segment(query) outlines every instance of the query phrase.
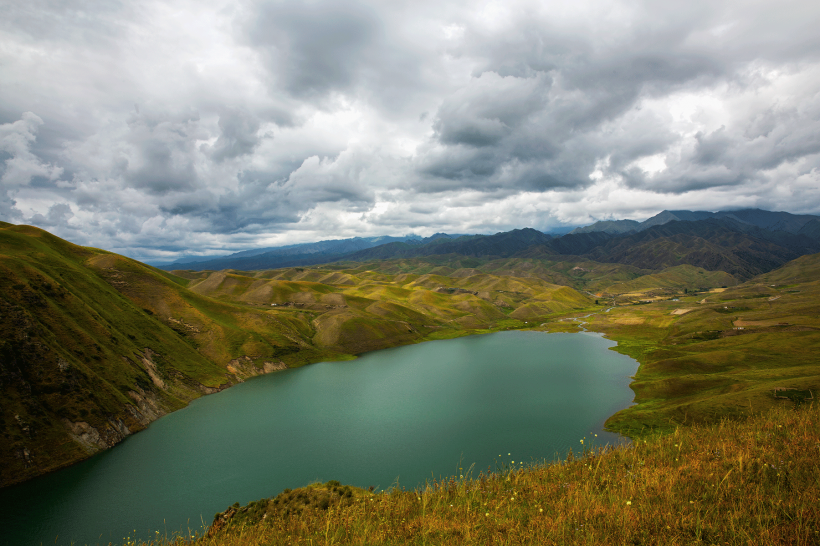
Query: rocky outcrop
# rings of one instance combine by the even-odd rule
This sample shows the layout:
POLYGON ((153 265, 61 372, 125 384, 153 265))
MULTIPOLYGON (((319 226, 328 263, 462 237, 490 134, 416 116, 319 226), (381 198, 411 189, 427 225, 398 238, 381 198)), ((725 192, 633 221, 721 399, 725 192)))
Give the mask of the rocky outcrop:
POLYGON ((84 448, 89 454, 112 447, 131 434, 130 429, 119 419, 109 419, 105 427, 101 430, 95 428, 85 421, 73 422, 67 419, 62 419, 69 432, 70 437, 84 448))
POLYGON ((162 406, 159 399, 156 394, 150 391, 145 391, 137 386, 136 391, 129 391, 128 395, 135 403, 136 407, 129 405, 125 407, 139 423, 146 426, 168 412, 162 406))
POLYGON ((282 362, 271 362, 267 361, 263 362, 260 369, 249 356, 244 356, 230 361, 226 368, 229 372, 235 376, 240 382, 247 378, 276 371, 287 369, 287 366, 282 362))
POLYGON ((270 373, 275 371, 279 371, 287 369, 287 367, 284 362, 264 362, 263 367, 265 373, 270 373))
POLYGON ((151 379, 155 386, 163 390, 167 390, 167 386, 160 376, 155 363, 153 362, 152 357, 156 354, 151 349, 146 347, 140 358, 145 370, 151 379))

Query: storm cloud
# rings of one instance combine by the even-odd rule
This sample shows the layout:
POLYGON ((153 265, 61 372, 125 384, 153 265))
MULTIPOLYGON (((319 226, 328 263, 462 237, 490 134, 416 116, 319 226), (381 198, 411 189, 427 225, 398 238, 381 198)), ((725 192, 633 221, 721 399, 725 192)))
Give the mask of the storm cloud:
POLYGON ((614 218, 643 219, 665 208, 713 210, 737 207, 757 207, 820 214, 820 7, 810 2, 575 2, 377 2, 365 0, 150 2, 10 1, 0 27, 0 220, 36 224, 78 243, 107 248, 142 259, 172 258, 180 252, 205 253, 360 235, 449 232, 492 232, 526 226, 544 229, 614 218))

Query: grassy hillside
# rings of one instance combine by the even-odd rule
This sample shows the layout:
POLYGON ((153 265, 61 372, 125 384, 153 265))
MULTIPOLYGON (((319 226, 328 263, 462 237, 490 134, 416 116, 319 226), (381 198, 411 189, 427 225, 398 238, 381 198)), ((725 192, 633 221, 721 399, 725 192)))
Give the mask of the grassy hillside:
POLYGON ((679 424, 711 421, 717 418, 767 409, 777 403, 773 396, 774 389, 783 389, 782 396, 803 397, 820 390, 820 281, 813 273, 820 265, 820 254, 799 258, 781 268, 734 287, 658 301, 649 304, 622 306, 587 318, 592 329, 604 332, 619 343, 617 350, 638 359, 641 364, 632 386, 637 404, 613 416, 607 423, 610 428, 633 435, 647 426, 670 430, 679 424))
MULTIPOLYGON (((88 264, 110 256, 102 251, 78 247, 38 229, 25 226, 4 225, 0 230, 0 387, 2 391, 0 429, 3 439, 0 453, 0 483, 7 483, 54 469, 112 445, 166 412, 183 407, 189 400, 228 381, 222 369, 201 354, 170 327, 117 290, 118 279, 102 277, 88 264)), ((158 278, 173 285, 173 280, 157 274, 158 278)), ((130 267, 146 269, 140 263, 130 267)))
POLYGON ((820 468, 816 465, 820 440, 820 406, 794 408, 791 401, 781 400, 777 408, 740 422, 724 420, 713 425, 680 427, 663 436, 653 436, 626 447, 605 450, 594 446, 594 438, 579 439, 577 454, 555 464, 522 464, 511 455, 500 456, 497 468, 484 472, 470 471, 410 492, 398 488, 376 493, 334 483, 314 484, 240 507, 238 503, 217 515, 208 536, 172 537, 151 542, 152 546, 186 543, 210 546, 289 544, 523 544, 817 544, 820 540, 820 468))
POLYGON ((689 265, 681 265, 662 270, 656 273, 641 276, 631 280, 615 282, 600 291, 600 296, 605 297, 628 294, 634 294, 647 297, 653 297, 678 294, 681 288, 691 291, 706 289, 713 287, 724 287, 737 285, 739 281, 731 275, 722 271, 709 271, 689 265))

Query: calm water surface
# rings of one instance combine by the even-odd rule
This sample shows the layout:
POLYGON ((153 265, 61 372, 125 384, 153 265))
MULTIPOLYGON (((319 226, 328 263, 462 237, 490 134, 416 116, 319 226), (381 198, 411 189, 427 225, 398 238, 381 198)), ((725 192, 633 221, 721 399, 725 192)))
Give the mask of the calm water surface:
POLYGON ((475 463, 476 472, 502 462, 552 460, 596 432, 600 443, 618 443, 619 436, 601 431, 604 419, 630 404, 634 394, 627 386, 638 365, 634 360, 607 349, 615 344, 595 334, 546 334, 534 332, 507 332, 419 344, 374 352, 350 362, 321 363, 257 378, 222 392, 196 400, 186 408, 165 417, 113 449, 67 469, 0 491, 0 544, 56 544, 122 544, 123 538, 197 530, 234 502, 244 503, 317 481, 337 480, 346 484, 387 488, 397 483, 412 489, 432 478, 453 475, 475 463))

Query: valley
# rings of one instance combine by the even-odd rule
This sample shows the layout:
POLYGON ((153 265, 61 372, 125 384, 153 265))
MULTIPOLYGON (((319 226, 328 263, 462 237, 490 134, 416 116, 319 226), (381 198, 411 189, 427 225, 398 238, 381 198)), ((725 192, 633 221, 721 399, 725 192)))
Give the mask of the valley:
MULTIPOLYGON (((609 418, 608 429, 633 437, 686 424, 746 416, 820 389, 816 356, 819 339, 820 254, 811 254, 815 240, 803 234, 788 241, 788 232, 738 224, 737 220, 708 218, 694 222, 678 220, 616 235, 596 231, 551 237, 529 229, 488 236, 439 237, 429 243, 394 242, 357 251, 331 263, 256 270, 161 270, 110 252, 76 246, 35 227, 0 225, 1 283, 0 387, 2 391, 2 485, 8 485, 69 465, 109 447, 197 397, 221 390, 253 376, 315 362, 351 359, 364 352, 425 341, 512 329, 577 331, 577 321, 565 320, 588 315, 586 327, 618 342, 618 349, 641 363, 632 386, 637 404, 609 418)), ((788 229, 805 231, 814 220, 802 218, 788 229)))

